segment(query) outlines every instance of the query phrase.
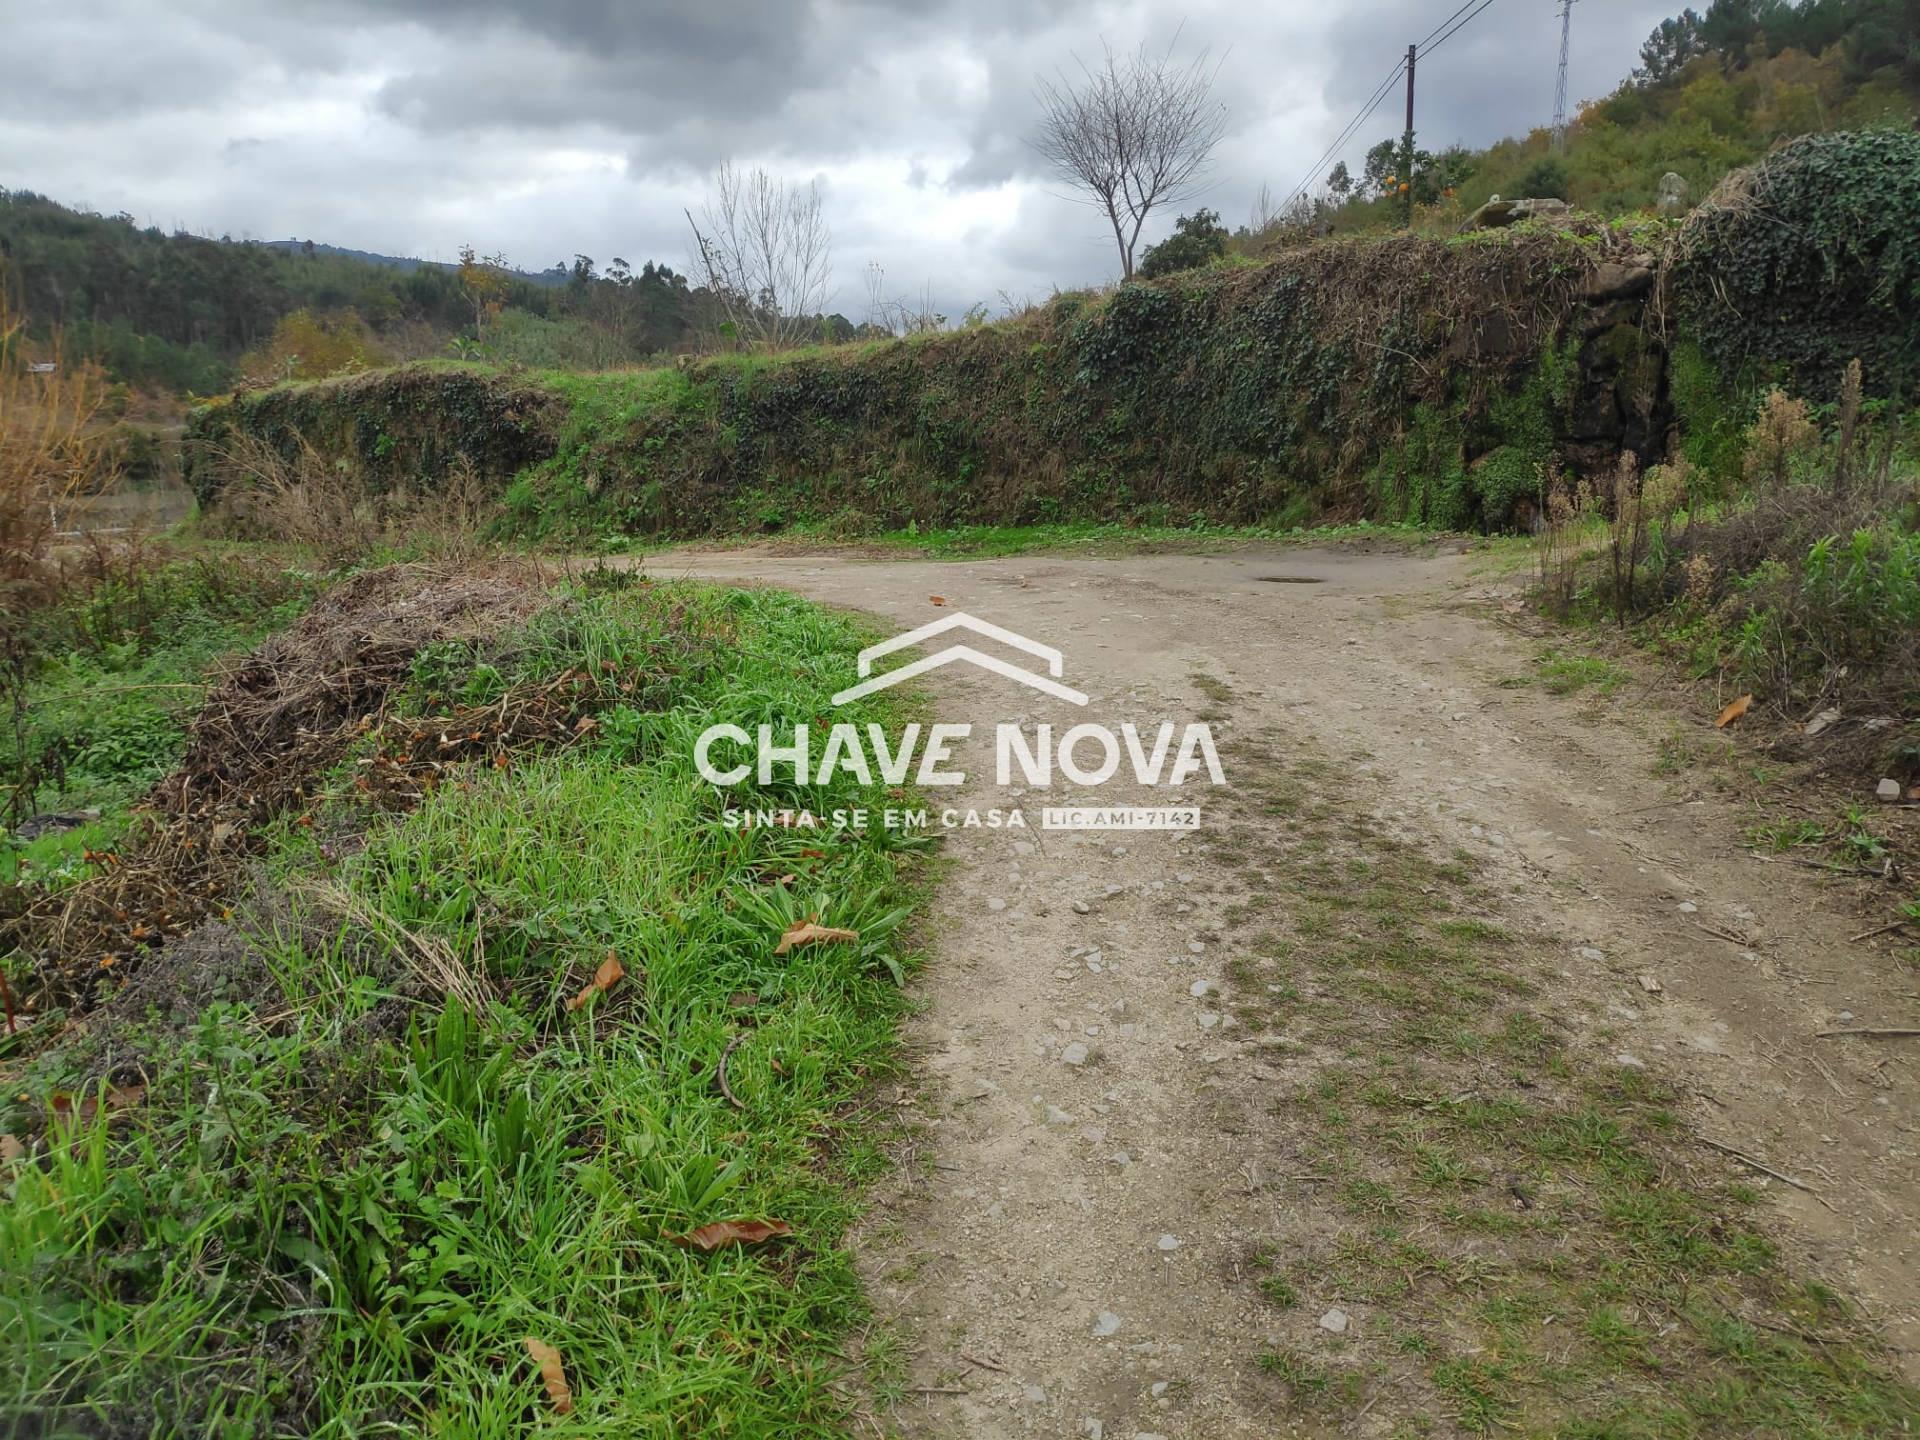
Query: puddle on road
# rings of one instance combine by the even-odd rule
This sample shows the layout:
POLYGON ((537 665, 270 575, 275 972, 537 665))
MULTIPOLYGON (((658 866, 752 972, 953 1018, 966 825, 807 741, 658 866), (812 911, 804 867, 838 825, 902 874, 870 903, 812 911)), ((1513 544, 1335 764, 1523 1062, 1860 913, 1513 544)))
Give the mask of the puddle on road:
POLYGON ((1317 584, 1324 583, 1324 577, 1292 575, 1260 575, 1253 577, 1257 582, 1287 584, 1317 584))

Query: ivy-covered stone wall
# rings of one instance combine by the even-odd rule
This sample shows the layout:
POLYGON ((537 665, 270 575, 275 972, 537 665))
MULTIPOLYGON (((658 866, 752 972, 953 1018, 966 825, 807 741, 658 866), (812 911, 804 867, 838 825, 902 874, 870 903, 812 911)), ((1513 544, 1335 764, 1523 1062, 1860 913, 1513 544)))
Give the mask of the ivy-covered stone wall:
POLYGON ((1798 393, 1826 400, 1837 392, 1850 362, 1861 361, 1865 394, 1909 400, 1920 395, 1920 133, 1893 129, 1802 137, 1781 147, 1757 165, 1733 176, 1690 217, 1675 246, 1670 276, 1679 329, 1729 381, 1781 383, 1798 393))
POLYGON ((462 454, 501 489, 507 524, 530 535, 612 530, 674 534, 769 531, 804 522, 856 529, 1077 519, 1294 524, 1321 516, 1493 527, 1525 522, 1550 462, 1610 467, 1623 447, 1648 452, 1664 439, 1664 356, 1642 325, 1654 264, 1628 237, 1592 225, 1585 230, 1330 242, 1256 266, 1224 267, 1098 295, 1065 294, 1022 319, 940 335, 775 357, 720 357, 680 369, 593 376, 516 375, 434 364, 243 396, 194 420, 189 443, 196 486, 209 500, 224 481, 217 437, 236 426, 286 451, 308 444, 378 489, 434 486, 451 455, 462 454))

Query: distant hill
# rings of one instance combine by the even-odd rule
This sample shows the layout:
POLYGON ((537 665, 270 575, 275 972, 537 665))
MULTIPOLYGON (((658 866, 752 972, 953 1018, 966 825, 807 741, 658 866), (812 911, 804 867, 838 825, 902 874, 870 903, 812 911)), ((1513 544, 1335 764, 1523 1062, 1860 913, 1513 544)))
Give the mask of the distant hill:
MULTIPOLYGON (((288 253, 346 259, 407 272, 425 267, 451 271, 458 270, 454 263, 388 255, 308 240, 288 239, 262 242, 267 247, 288 253)), ((543 272, 529 272, 516 268, 508 272, 515 278, 542 288, 558 288, 567 284, 571 273, 566 267, 556 266, 543 272)))
MULTIPOLYGON (((443 351, 451 337, 474 332, 475 308, 452 265, 299 240, 237 241, 139 226, 129 214, 109 216, 70 208, 34 191, 0 189, 0 268, 17 307, 41 336, 58 329, 67 343, 99 358, 114 378, 142 387, 207 395, 229 388, 241 376, 241 357, 263 351, 287 316, 310 311, 324 333, 366 334, 365 354, 398 360, 443 351)), ((690 349, 697 333, 713 331, 719 322, 712 298, 669 267, 648 262, 636 271, 617 263, 604 275, 584 256, 571 266, 535 273, 508 271, 482 338, 497 357, 562 368, 605 368, 690 349)))

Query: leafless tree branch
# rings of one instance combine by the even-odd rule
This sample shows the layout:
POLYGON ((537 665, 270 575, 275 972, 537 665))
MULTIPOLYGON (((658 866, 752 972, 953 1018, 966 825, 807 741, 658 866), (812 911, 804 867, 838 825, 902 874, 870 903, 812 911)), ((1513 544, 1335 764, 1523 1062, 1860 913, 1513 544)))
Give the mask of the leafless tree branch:
POLYGON ((1173 61, 1172 47, 1157 55, 1143 46, 1131 55, 1117 55, 1109 46, 1098 69, 1080 63, 1080 78, 1039 79, 1036 87, 1043 118, 1032 145, 1052 169, 1105 215, 1113 231, 1124 279, 1134 275, 1134 253, 1143 225, 1154 210, 1179 203, 1197 193, 1226 125, 1225 107, 1212 96, 1219 67, 1204 51, 1184 65, 1173 61))
POLYGON ((713 189, 698 218, 688 211, 699 278, 721 303, 740 341, 772 349, 789 347, 806 339, 826 296, 830 275, 830 237, 817 184, 802 186, 775 179, 759 166, 744 174, 725 161, 715 173, 713 189))

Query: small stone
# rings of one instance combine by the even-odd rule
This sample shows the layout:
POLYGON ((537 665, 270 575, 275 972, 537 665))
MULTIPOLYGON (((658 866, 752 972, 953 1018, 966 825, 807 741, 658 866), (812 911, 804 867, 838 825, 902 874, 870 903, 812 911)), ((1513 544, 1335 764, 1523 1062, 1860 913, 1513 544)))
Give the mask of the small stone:
POLYGON ((1061 1060, 1068 1065, 1077 1067, 1085 1064, 1089 1057, 1089 1051, 1086 1045, 1076 1041, 1065 1047, 1061 1053, 1061 1060))
POLYGON ((1809 737, 1816 737, 1841 720, 1844 716, 1839 709, 1826 709, 1814 716, 1804 727, 1804 734, 1809 737))
POLYGON ((1198 1018, 1198 1023, 1202 1029, 1211 1029, 1217 1026, 1221 1020, 1220 1014, 1216 1012, 1204 1012, 1198 1018))
POLYGON ((1324 1313, 1318 1321, 1319 1327, 1333 1334, 1343 1334, 1348 1330, 1350 1321, 1348 1314, 1339 1308, 1333 1308, 1324 1313))
POLYGON ((1157 1399, 1164 1395, 1169 1387, 1169 1382, 1163 1381, 1156 1381, 1151 1384, 1150 1393, 1153 1398, 1157 1399))
POLYGON ((1160 1236, 1157 1242, 1157 1248, 1163 1252, 1171 1252, 1180 1248, 1181 1243, 1177 1237, 1169 1233, 1160 1236))
POLYGON ((985 1077, 975 1077, 968 1092, 972 1098, 979 1099, 989 1098, 1002 1092, 1000 1086, 985 1077))
POLYGON ((1698 908, 1696 904, 1690 901, 1682 901, 1677 907, 1680 913, 1689 915, 1697 913, 1698 908))
POLYGON ((1637 1056, 1627 1052, 1620 1052, 1613 1057, 1616 1064, 1624 1068, 1635 1069, 1645 1069, 1645 1063, 1637 1056))
POLYGON ((1577 951, 1578 957, 1589 961, 1598 962, 1604 961, 1605 957, 1604 952, 1594 947, 1582 947, 1577 951))
POLYGON ((1043 1404, 1047 1398, 1047 1393, 1044 1388, 1036 1385, 1026 1385, 1023 1389, 1023 1396, 1028 1403, 1043 1404))
POLYGON ((1105 1440, 1104 1424, 1100 1419, 1092 1417, 1083 1417, 1080 1423, 1081 1431, 1086 1440, 1105 1440))
POLYGON ((1063 1125, 1075 1123, 1076 1117, 1070 1113, 1049 1103, 1045 1109, 1046 1121, 1049 1125, 1063 1125))
POLYGON ((1190 995, 1194 998, 1203 998, 1214 988, 1213 982, 1206 980, 1194 981, 1190 988, 1190 995))
POLYGON ((1070 905, 1073 912, 1080 915, 1085 915, 1090 913, 1091 907, 1084 901, 1076 900, 1070 905))
POLYGON ((1109 1162, 1121 1168, 1125 1168, 1132 1163, 1131 1155, 1123 1150, 1114 1152, 1109 1157, 1109 1162))
POLYGON ((987 900, 988 910, 996 912, 1003 911, 1007 908, 1007 902, 1003 899, 997 897, 987 900))
POLYGON ((1882 802, 1891 803, 1898 802, 1901 798, 1902 792, 1900 784, 1897 780, 1890 778, 1883 778, 1878 784, 1876 791, 1877 798, 1882 802))
POLYGON ((1097 1313, 1092 1332, 1093 1338, 1106 1338, 1118 1332, 1122 1325, 1121 1318, 1113 1312, 1104 1310, 1097 1313))
POLYGON ((1083 1127, 1080 1133, 1082 1138, 1093 1144, 1103 1143, 1106 1137, 1106 1132, 1103 1127, 1095 1126, 1083 1127))
POLYGON ((1077 972, 1069 969, 1061 968, 1053 972, 1055 978, 1059 980, 1070 980, 1076 977, 1077 972))
POLYGON ((1658 978, 1650 974, 1643 974, 1638 977, 1638 982, 1643 990, 1649 993, 1661 993, 1664 989, 1658 978))
POLYGON ((1197 940, 1189 941, 1187 948, 1191 954, 1204 954, 1205 947, 1204 943, 1197 940))

